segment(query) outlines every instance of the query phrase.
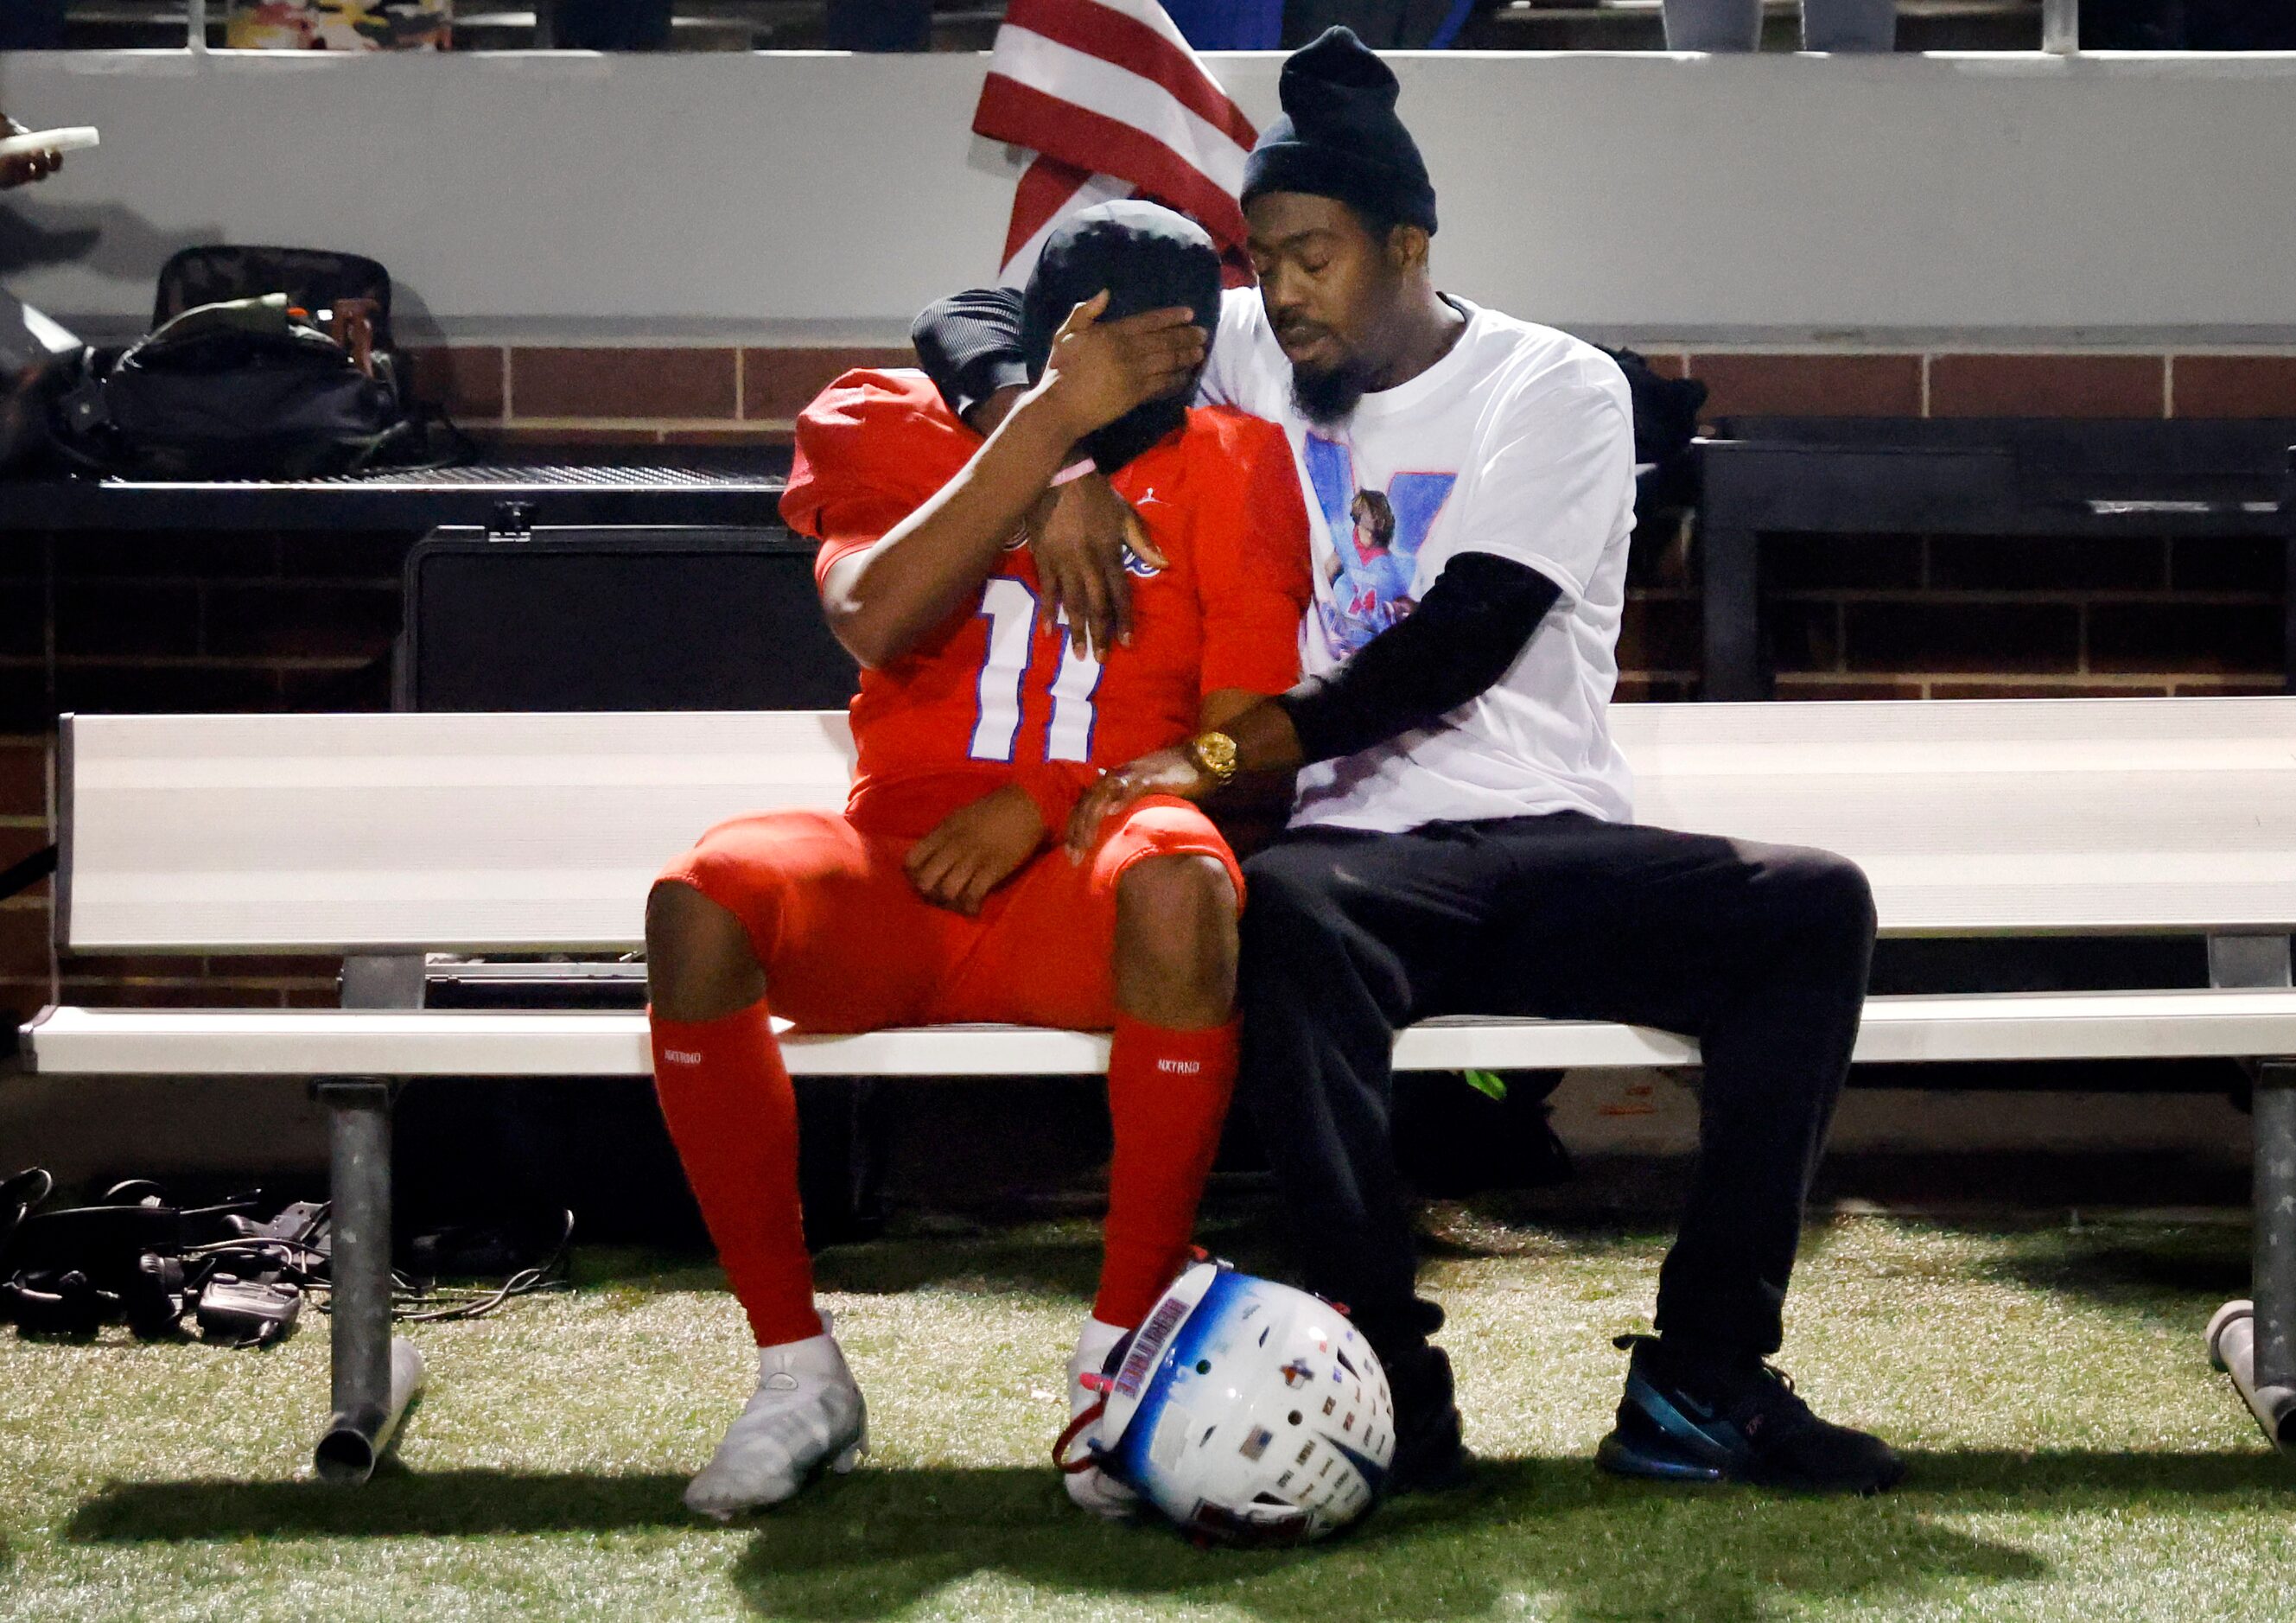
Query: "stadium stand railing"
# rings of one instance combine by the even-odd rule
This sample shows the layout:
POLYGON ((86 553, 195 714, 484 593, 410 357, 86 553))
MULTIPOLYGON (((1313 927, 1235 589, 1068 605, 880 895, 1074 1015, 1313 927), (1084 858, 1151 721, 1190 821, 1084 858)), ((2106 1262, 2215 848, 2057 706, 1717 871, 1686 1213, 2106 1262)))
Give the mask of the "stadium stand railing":
MULTIPOLYGON (((676 0, 673 12, 672 50, 810 50, 825 44, 824 0, 676 0)), ((68 47, 81 49, 144 49, 179 47, 186 43, 195 9, 184 0, 71 0, 66 11, 68 47)), ((480 51, 535 49, 544 34, 542 8, 463 0, 455 17, 455 49, 480 51)), ((977 0, 936 0, 933 48, 947 50, 987 49, 1004 7, 977 0)), ((205 0, 204 37, 210 48, 224 46, 230 0, 205 0)))
MULTIPOLYGON (((1473 18, 1457 42, 1463 48, 1506 51, 1656 51, 1665 48, 1660 0, 1504 0, 1473 18)), ((825 41, 824 0, 675 0, 672 41, 674 50, 802 50, 821 48, 825 41)), ((2031 51, 2041 45, 2043 0, 1898 0, 1898 47, 1905 51, 2031 51)), ((68 44, 78 48, 154 48, 184 44, 191 14, 185 0, 73 0, 68 10, 68 44)), ((542 36, 542 8, 463 0, 455 17, 456 50, 533 50, 542 36)), ((988 49, 1004 9, 994 0, 935 0, 932 45, 938 51, 988 49)), ((1763 49, 1787 52, 1799 47, 1799 0, 1764 0, 1763 49)), ((229 0, 206 0, 208 43, 222 46, 229 0)))

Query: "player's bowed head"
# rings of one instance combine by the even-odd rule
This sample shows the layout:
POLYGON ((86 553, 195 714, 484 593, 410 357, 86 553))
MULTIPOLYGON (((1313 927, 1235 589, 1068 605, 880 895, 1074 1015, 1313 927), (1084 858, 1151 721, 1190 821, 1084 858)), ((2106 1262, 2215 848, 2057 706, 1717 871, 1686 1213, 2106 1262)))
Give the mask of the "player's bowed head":
MULTIPOLYGON (((1059 471, 1084 458, 1111 472, 1181 425, 1209 348, 1196 321, 1216 319, 1220 284, 1218 253, 1201 229, 1168 209, 1128 200, 1084 211, 1053 234, 1024 297, 1026 361, 1030 384, 986 431, 987 440, 961 472, 868 550, 831 566, 822 594, 831 630, 864 667, 882 668, 947 619, 979 585, 982 562, 1040 510, 1059 471)), ((1116 616, 1096 580, 1051 566, 1039 555, 1039 594, 1047 617, 1068 616, 1099 647, 1116 616)), ((1143 531, 1133 549, 1156 568, 1166 564, 1143 531)))
MULTIPOLYGON (((1021 351, 1032 384, 1056 361, 1055 349, 1079 340, 1062 324, 1078 307, 1104 290, 1107 301, 1094 324, 1094 336, 1111 346, 1144 394, 1143 403, 1081 441, 1076 449, 1103 475, 1112 475, 1143 451, 1183 425, 1218 324, 1223 276, 1218 250, 1201 225, 1169 208, 1128 198, 1083 209, 1048 239, 1022 297, 1021 351)), ((1073 504, 1070 487, 1047 493, 1027 525, 1047 612, 1057 622, 1065 609, 1073 644, 1081 652, 1129 638, 1128 551, 1154 569, 1168 565, 1131 509, 1100 479, 1084 480, 1094 521, 1054 529, 1054 510, 1073 504)))

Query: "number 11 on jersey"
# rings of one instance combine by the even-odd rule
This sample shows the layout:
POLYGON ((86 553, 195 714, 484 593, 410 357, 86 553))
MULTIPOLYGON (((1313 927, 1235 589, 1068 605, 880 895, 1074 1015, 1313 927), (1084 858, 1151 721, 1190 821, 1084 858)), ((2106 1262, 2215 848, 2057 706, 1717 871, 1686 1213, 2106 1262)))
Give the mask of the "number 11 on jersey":
MULTIPOLYGON (((1021 580, 1001 576, 986 582, 979 613, 988 623, 988 650, 978 681, 978 710, 969 753, 975 759, 1012 762, 1021 720, 1025 684, 1033 652, 1039 602, 1037 594, 1021 580)), ((1044 758, 1048 760, 1084 762, 1090 758, 1095 715, 1094 702, 1103 668, 1097 657, 1078 653, 1063 636, 1060 665, 1050 688, 1053 703, 1044 758)), ((1065 611, 1054 624, 1063 630, 1068 623, 1065 611)))

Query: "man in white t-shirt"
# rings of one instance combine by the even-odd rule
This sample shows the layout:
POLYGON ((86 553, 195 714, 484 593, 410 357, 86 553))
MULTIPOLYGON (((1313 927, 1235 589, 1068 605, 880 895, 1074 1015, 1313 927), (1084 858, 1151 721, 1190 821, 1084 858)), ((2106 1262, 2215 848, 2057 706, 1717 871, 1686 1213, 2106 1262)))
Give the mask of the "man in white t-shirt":
MULTIPOLYGON (((1398 81, 1349 31, 1335 29, 1286 62, 1280 119, 1250 155, 1243 193, 1259 289, 1228 293, 1201 395, 1283 424, 1308 501, 1317 602, 1302 626, 1303 684, 1192 741, 1110 773, 1078 807, 1070 842, 1087 844, 1102 816, 1150 792, 1205 799, 1241 773, 1299 771, 1290 831, 1248 862, 1240 984, 1244 1048, 1238 1092, 1254 1112, 1312 1288, 1349 1305, 1389 1371, 1398 1406, 1395 1488, 1446 1486, 1466 1463, 1438 1306, 1417 1296, 1409 1194, 1396 1168, 1390 1135, 1393 1033, 1430 1015, 1509 1014, 1626 1021, 1699 1037, 1705 1064, 1699 1165, 1660 1284, 1655 1337, 1630 1337, 1627 1390, 1599 1461, 1623 1474, 1873 1492, 1896 1481, 1903 1464, 1880 1439, 1818 1419, 1770 1366, 1809 1184, 1848 1067, 1866 985, 1874 912, 1863 873, 1837 856, 1635 825, 1630 774, 1607 728, 1634 503, 1633 403, 1618 365, 1583 341, 1437 291, 1427 266, 1436 198, 1415 145, 1395 114, 1398 81)), ((920 317, 919 350, 958 409, 995 414, 1009 371, 1009 302, 963 294, 920 317)), ((1040 532, 1038 572, 1078 613, 1120 635, 1119 572, 1061 555, 1040 532)), ((1185 315, 1132 320, 1144 370, 1189 360, 1185 315)), ((1100 480, 1077 478, 1062 501, 1101 502, 1100 480)))

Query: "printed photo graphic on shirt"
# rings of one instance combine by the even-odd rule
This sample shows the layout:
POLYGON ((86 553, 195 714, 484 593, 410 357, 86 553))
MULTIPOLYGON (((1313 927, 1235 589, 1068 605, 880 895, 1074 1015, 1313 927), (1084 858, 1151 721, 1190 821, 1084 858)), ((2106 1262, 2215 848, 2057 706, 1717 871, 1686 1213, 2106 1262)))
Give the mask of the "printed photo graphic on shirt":
POLYGON ((1331 544, 1331 555, 1321 561, 1316 584, 1318 620, 1330 649, 1341 655, 1350 654, 1409 613, 1414 605, 1411 593, 1420 551, 1456 482, 1456 473, 1414 471, 1397 473, 1384 490, 1357 486, 1351 455, 1347 446, 1310 432, 1306 439, 1305 459, 1331 544))

